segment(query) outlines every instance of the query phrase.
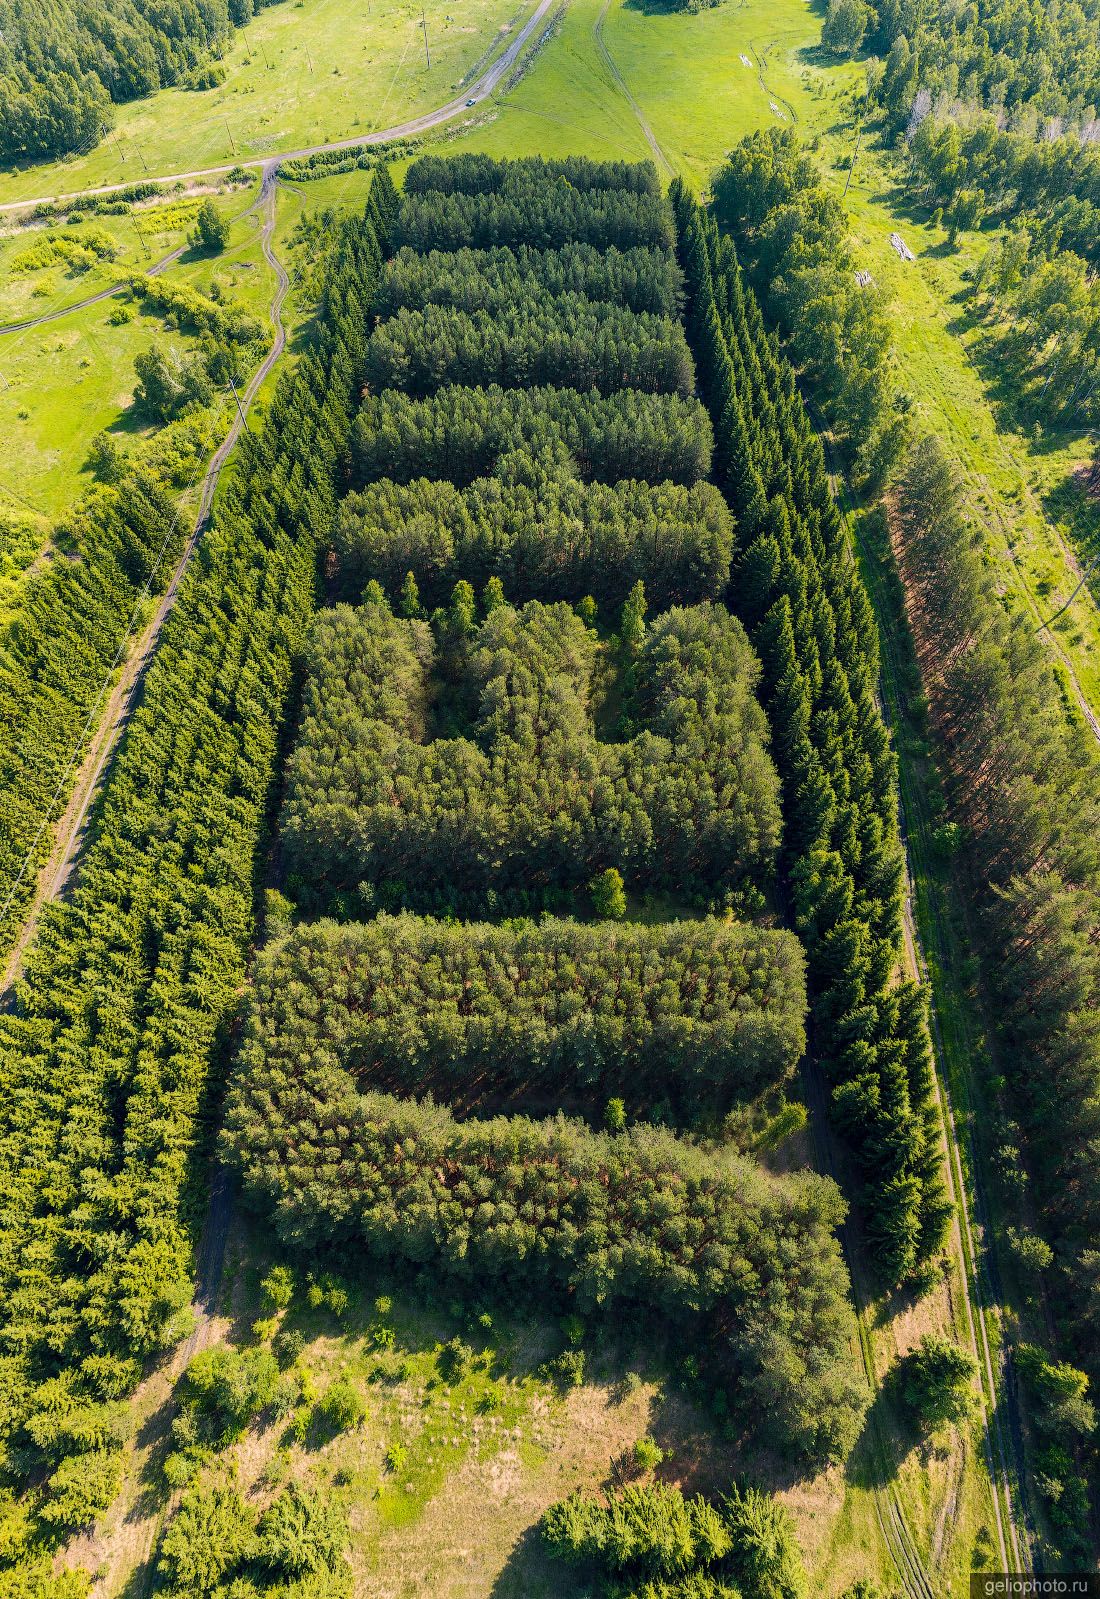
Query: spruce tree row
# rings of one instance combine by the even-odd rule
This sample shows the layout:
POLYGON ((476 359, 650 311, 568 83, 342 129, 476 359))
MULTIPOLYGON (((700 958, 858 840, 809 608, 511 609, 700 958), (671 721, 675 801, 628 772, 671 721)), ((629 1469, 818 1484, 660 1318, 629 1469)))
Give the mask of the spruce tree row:
POLYGON ((714 918, 650 926, 550 919, 518 924, 461 923, 382 915, 365 924, 307 923, 267 948, 257 963, 245 1070, 252 1081, 290 1072, 300 1057, 318 1050, 350 1072, 360 1086, 470 1100, 489 1092, 554 1096, 601 1112, 609 1096, 619 1096, 633 1109, 668 1099, 689 1116, 703 1106, 719 1114, 787 1080, 804 1051, 805 982, 803 953, 794 933, 714 918))
POLYGON ((600 250, 589 244, 570 243, 557 250, 538 249, 528 245, 481 250, 465 249, 450 252, 433 249, 425 253, 403 248, 386 265, 374 307, 380 316, 389 316, 402 307, 419 308, 432 303, 468 311, 499 311, 537 291, 550 298, 572 293, 622 306, 634 312, 673 315, 679 310, 683 282, 675 258, 667 249, 650 247, 600 250))
POLYGON ((567 452, 582 477, 610 483, 630 478, 691 484, 706 476, 711 463, 712 431, 706 411, 697 399, 625 389, 607 396, 554 387, 505 388, 491 383, 487 388, 446 386, 419 400, 394 389, 367 397, 356 421, 353 439, 353 481, 357 487, 383 477, 406 483, 417 477, 448 479, 460 486, 493 471, 500 457, 520 449, 530 454, 567 452))
POLYGON ((895 1283, 913 1274, 940 1244, 950 1212, 941 1171, 940 1141, 923 994, 914 982, 896 980, 902 954, 901 911, 902 859, 898 837, 895 759, 874 697, 878 637, 868 598, 846 548, 843 523, 832 500, 822 450, 795 387, 793 373, 764 327, 757 302, 742 277, 732 245, 678 183, 673 192, 689 298, 688 327, 716 435, 715 473, 738 517, 742 556, 730 593, 763 662, 765 695, 783 788, 787 879, 797 924, 807 946, 816 1055, 829 1083, 834 1117, 858 1164, 865 1224, 884 1280, 895 1283))
POLYGON ((423 155, 409 167, 404 183, 405 196, 429 193, 483 195, 494 194, 533 195, 540 201, 557 195, 564 186, 583 193, 611 192, 626 195, 644 195, 657 199, 663 199, 657 174, 651 163, 599 161, 577 156, 549 160, 538 156, 501 160, 477 153, 445 157, 423 155))
POLYGON ((0 1155, 6 1179, 0 1250, 0 1433, 7 1476, 36 1483, 3 1556, 35 1572, 42 1541, 93 1519, 111 1498, 118 1476, 118 1401, 132 1390, 147 1359, 170 1343, 192 1293, 191 1219, 209 1088, 238 1000, 254 925, 255 872, 296 651, 312 613, 317 551, 331 521, 337 472, 344 457, 364 349, 364 322, 380 265, 380 242, 395 207, 390 181, 378 175, 367 215, 343 224, 331 248, 315 342, 279 382, 262 434, 243 434, 239 468, 189 570, 110 775, 72 900, 50 911, 10 1013, 0 1021, 0 1155))
POLYGON ((417 250, 476 248, 525 245, 555 249, 583 242, 601 248, 671 247, 675 239, 665 197, 647 192, 574 188, 563 178, 549 186, 534 174, 493 193, 443 193, 436 191, 409 192, 403 202, 396 226, 396 243, 417 250))
POLYGON ((339 597, 355 601, 372 579, 393 595, 399 595, 411 571, 416 588, 416 605, 431 610, 446 603, 460 578, 480 592, 496 577, 511 602, 559 599, 575 603, 590 595, 607 619, 619 611, 639 581, 651 610, 723 597, 729 577, 734 538, 732 517, 719 490, 712 483, 582 482, 570 461, 518 451, 500 458, 491 477, 477 478, 463 490, 446 480, 416 479, 405 486, 384 478, 341 500, 332 534, 339 597))
POLYGON ((514 386, 538 384, 609 394, 625 388, 692 397, 695 373, 679 322, 567 291, 549 300, 533 285, 504 306, 471 312, 433 303, 422 309, 402 308, 376 326, 367 349, 366 381, 376 391, 391 387, 422 396, 445 383, 514 386))

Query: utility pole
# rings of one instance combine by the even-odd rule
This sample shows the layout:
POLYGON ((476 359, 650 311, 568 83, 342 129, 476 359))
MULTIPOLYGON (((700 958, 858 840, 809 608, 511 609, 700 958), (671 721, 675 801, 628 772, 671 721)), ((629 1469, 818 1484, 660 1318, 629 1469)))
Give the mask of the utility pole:
POLYGON ((142 165, 144 171, 148 172, 148 167, 142 152, 140 146, 136 146, 137 152, 141 161, 142 165))
POLYGON ((151 255, 147 244, 140 230, 137 225, 136 221, 131 215, 131 223, 143 250, 146 260, 151 255))
POLYGON ((230 139, 231 147, 231 152, 235 155, 237 154, 232 133, 229 125, 227 119, 223 119, 230 139))
POLYGON ((431 65, 428 38, 424 0, 422 0, 422 24, 427 67, 430 70, 431 65))
POLYGON ((857 115, 857 128, 855 145, 842 197, 846 197, 853 176, 861 142, 863 118, 867 103, 866 95, 861 103, 857 115))
POLYGON ((305 47, 309 69, 311 76, 314 72, 311 55, 307 44, 305 47))
POLYGON ((265 65, 269 71, 271 68, 271 63, 267 56, 265 47, 262 40, 259 41, 261 50, 265 61, 265 65))
POLYGON ((242 427, 246 426, 246 418, 239 397, 234 378, 230 375, 229 382, 236 404, 242 427))

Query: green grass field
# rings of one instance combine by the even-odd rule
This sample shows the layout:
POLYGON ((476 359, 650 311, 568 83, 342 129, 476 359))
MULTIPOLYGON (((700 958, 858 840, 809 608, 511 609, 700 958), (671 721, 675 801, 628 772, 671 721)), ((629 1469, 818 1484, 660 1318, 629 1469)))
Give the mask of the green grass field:
POLYGON ((487 53, 494 53, 503 29, 527 12, 522 0, 424 0, 431 64, 426 66, 419 0, 286 0, 263 11, 236 35, 224 58, 227 77, 220 87, 199 93, 173 89, 118 107, 114 134, 85 156, 0 174, 0 203, 192 170, 369 132, 446 103, 487 53))
POLYGON ((603 16, 602 38, 671 166, 699 189, 735 139, 758 126, 792 121, 792 106, 799 117, 807 98, 805 53, 812 51, 820 23, 803 0, 727 4, 693 15, 617 0, 572 0, 553 38, 543 48, 529 71, 484 125, 448 142, 496 155, 585 153, 610 158, 645 159, 653 154, 636 113, 599 48, 595 29, 603 16))
MULTIPOLYGON (((51 518, 59 517, 91 480, 83 469, 91 438, 108 429, 136 442, 152 433, 152 424, 133 410, 134 357, 157 337, 176 347, 192 347, 196 341, 166 328, 161 317, 138 308, 131 322, 113 321, 121 301, 112 299, 75 311, 57 321, 0 338, 0 433, 15 446, 0 463, 0 499, 51 518)), ((227 294, 266 322, 266 308, 273 290, 273 276, 259 250, 259 215, 243 215, 258 189, 256 185, 217 197, 218 207, 234 218, 226 251, 213 258, 189 251, 166 275, 206 292, 216 276, 227 294)), ((142 268, 148 259, 129 218, 103 218, 102 223, 120 242, 118 258, 76 278, 60 278, 55 267, 1 280, 0 299, 7 320, 23 314, 36 315, 82 298, 142 268), (12 304, 12 283, 26 304, 12 304), (44 281, 51 292, 33 294, 44 281)), ((184 241, 192 218, 187 214, 178 225, 162 227, 153 212, 135 214, 152 260, 184 241)), ((15 239, 4 239, 0 268, 38 236, 38 230, 23 230, 15 239)), ((172 221, 179 221, 180 206, 174 205, 172 221)))

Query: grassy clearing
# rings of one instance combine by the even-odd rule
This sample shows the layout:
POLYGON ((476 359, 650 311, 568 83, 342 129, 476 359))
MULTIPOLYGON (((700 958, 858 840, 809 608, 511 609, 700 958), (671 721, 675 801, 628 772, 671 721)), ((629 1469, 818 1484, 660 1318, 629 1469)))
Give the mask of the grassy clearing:
MULTIPOLYGON (((71 224, 66 221, 21 227, 9 221, 0 238, 0 325, 59 311, 125 279, 131 273, 141 271, 186 242, 204 195, 184 191, 156 203, 138 205, 126 216, 90 216, 83 222, 71 224), (83 237, 107 235, 113 246, 113 254, 96 261, 88 270, 78 270, 61 259, 47 266, 30 267, 31 258, 63 234, 77 241, 83 237)), ((235 220, 253 204, 259 190, 258 177, 248 184, 209 191, 219 212, 235 220)), ((6 346, 0 339, 0 361, 6 346)))
MULTIPOLYGON (((578 1486, 593 1491, 617 1481, 617 1462, 647 1432, 667 1454, 659 1474, 691 1491, 720 1492, 743 1470, 775 1489, 793 1513, 814 1589, 832 1599, 859 1575, 891 1579, 868 1490, 848 1486, 836 1470, 793 1484, 765 1458, 748 1459, 726 1440, 676 1377, 680 1351, 648 1325, 627 1325, 611 1334, 593 1324, 584 1336, 585 1380, 563 1389, 548 1380, 541 1367, 569 1345, 578 1330, 511 1305, 448 1303, 446 1291, 389 1279, 384 1271, 364 1268, 336 1280, 347 1293, 347 1307, 311 1306, 302 1274, 291 1307, 278 1317, 277 1334, 301 1338, 291 1369, 299 1384, 297 1403, 279 1419, 265 1412, 236 1442, 201 1466, 198 1481, 234 1480, 251 1503, 264 1506, 290 1479, 326 1489, 349 1519, 355 1599, 579 1599, 585 1585, 543 1556, 535 1525, 546 1507, 578 1486), (325 1394, 336 1382, 349 1384, 366 1408, 362 1422, 337 1432, 320 1416, 325 1394), (456 1365, 448 1357, 456 1338, 471 1352, 456 1365)), ((162 1479, 172 1405, 169 1379, 158 1372, 143 1389, 123 1493, 93 1537, 74 1541, 65 1558, 99 1572, 97 1599, 144 1591, 136 1573, 154 1546, 156 1527, 173 1500, 162 1479)), ((212 1340, 255 1344, 253 1325, 265 1312, 259 1282, 273 1260, 243 1217, 231 1235, 222 1299, 203 1347, 212 1340)), ((927 1460, 913 1456, 912 1472, 925 1473, 927 1460)))
MULTIPOLYGON (((84 467, 93 436, 106 429, 135 445, 153 433, 153 425, 133 408, 135 356, 157 337, 176 348, 194 348, 194 338, 166 329, 163 318, 135 307, 132 321, 115 321, 123 301, 115 298, 75 311, 62 319, 0 339, 0 434, 14 445, 0 464, 0 500, 56 520, 91 481, 84 467)), ((265 321, 274 278, 259 248, 260 218, 237 214, 226 250, 214 258, 189 252, 165 274, 168 280, 185 281, 206 293, 216 277, 227 294, 265 321)), ((106 273, 110 283, 144 264, 132 257, 115 261, 106 273)), ((235 213, 244 212, 250 200, 238 194, 220 202, 235 213)), ((96 292, 97 285, 81 280, 80 295, 96 292)))
POLYGON ((373 0, 365 7, 352 0, 287 0, 262 12, 237 33, 223 60, 227 78, 219 88, 198 93, 173 88, 117 108, 114 134, 86 156, 9 172, 0 177, 0 203, 107 184, 136 181, 148 174, 177 173, 370 132, 446 103, 523 7, 520 0, 464 0, 460 9, 442 0, 425 0, 431 67, 426 66, 419 0, 373 0))
POLYGON ((157 336, 176 349, 191 347, 196 341, 165 331, 161 317, 138 312, 128 324, 112 325, 110 302, 78 311, 64 321, 20 336, 13 350, 4 349, 2 371, 7 384, 0 389, 0 433, 11 445, 0 464, 0 498, 53 519, 60 517, 79 492, 93 481, 84 468, 89 445, 94 436, 107 428, 132 445, 151 435, 153 428, 132 409, 135 384, 134 357, 157 336))

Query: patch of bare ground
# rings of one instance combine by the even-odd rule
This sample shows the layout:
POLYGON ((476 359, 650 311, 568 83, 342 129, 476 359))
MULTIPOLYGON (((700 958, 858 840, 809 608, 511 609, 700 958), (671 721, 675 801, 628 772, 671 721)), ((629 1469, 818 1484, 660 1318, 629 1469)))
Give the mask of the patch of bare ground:
POLYGON ((483 1459, 471 1453, 413 1525, 391 1529, 382 1535, 369 1568, 360 1556, 355 1575, 355 1599, 495 1599, 539 1599, 560 1592, 561 1570, 545 1559, 538 1544, 537 1523, 545 1508, 577 1487, 596 1488, 607 1480, 610 1462, 648 1429, 653 1390, 647 1387, 618 1404, 606 1387, 587 1386, 573 1391, 562 1404, 552 1404, 525 1438, 509 1443, 483 1459))

